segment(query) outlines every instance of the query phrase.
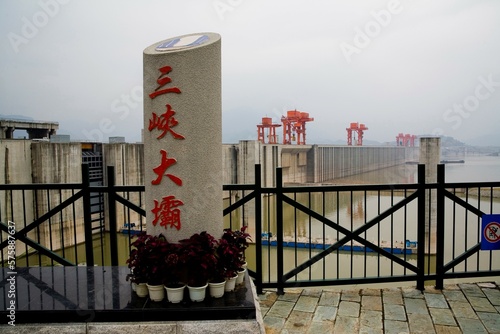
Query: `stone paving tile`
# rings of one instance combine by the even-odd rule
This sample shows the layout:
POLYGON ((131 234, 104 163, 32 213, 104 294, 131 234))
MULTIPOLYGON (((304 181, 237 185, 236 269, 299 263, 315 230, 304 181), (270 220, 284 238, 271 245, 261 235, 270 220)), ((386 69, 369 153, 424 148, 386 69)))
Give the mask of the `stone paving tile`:
POLYGON ((269 307, 261 306, 260 307, 262 317, 265 317, 270 308, 269 307))
POLYGON ((276 317, 267 315, 264 319, 264 325, 266 329, 266 334, 273 333, 280 333, 285 323, 285 319, 281 317, 276 317))
POLYGON ((404 301, 406 312, 409 314, 415 313, 416 314, 428 314, 427 306, 426 305, 425 300, 422 299, 406 298, 405 297, 404 301))
POLYGON ((403 305, 403 301, 402 292, 400 289, 384 289, 382 293, 383 299, 383 303, 386 304, 396 304, 403 305))
POLYGON ((450 301, 450 307, 452 310, 456 318, 471 319, 477 319, 477 315, 476 314, 469 303, 465 302, 450 301))
POLYGON ((429 308, 430 313, 432 318, 435 325, 456 326, 457 326, 457 324, 454 319, 453 313, 450 309, 438 308, 429 308))
POLYGON ((408 314, 408 321, 410 330, 412 334, 420 334, 420 333, 424 334, 428 334, 435 333, 434 327, 431 318, 428 314, 418 314, 414 313, 416 314, 408 314))
POLYGON ((361 298, 360 293, 359 295, 359 290, 342 290, 341 296, 341 300, 344 301, 344 300, 347 301, 360 302, 361 298))
POLYGON ((284 301, 276 301, 274 304, 267 313, 267 316, 272 316, 276 317, 287 318, 290 313, 295 305, 295 303, 284 301))
POLYGON ((319 322, 315 322, 313 321, 310 326, 307 332, 305 333, 310 334, 324 334, 333 333, 334 329, 334 322, 326 321, 319 322))
POLYGON ((459 327, 445 326, 439 325, 435 325, 436 334, 462 334, 462 332, 460 328, 459 327))
POLYGON ((388 304, 384 304, 384 318, 388 320, 408 321, 407 320, 404 306, 400 305, 388 304))
POLYGON ((361 305, 362 309, 369 310, 378 311, 382 311, 383 307, 382 300, 380 296, 364 295, 363 297, 362 295, 361 305))
POLYGON ((258 296, 259 300, 259 303, 261 306, 270 307, 273 305, 277 298, 277 293, 267 291, 263 293, 264 294, 258 296))
POLYGON ((433 293, 429 293, 425 292, 424 295, 425 300, 428 307, 437 308, 449 308, 448 304, 445 298, 442 294, 433 293))
POLYGON ((500 315, 497 313, 495 313, 477 312, 477 314, 485 327, 491 334, 499 334, 500 332, 500 315))
POLYGON ((498 289, 486 288, 481 290, 483 291, 483 292, 489 300, 491 304, 496 306, 500 306, 500 290, 498 289))
POLYGON ((457 320, 459 324, 460 329, 461 329, 463 334, 478 334, 487 333, 487 332, 481 321, 478 319, 469 319, 457 318, 457 320))
POLYGON ((361 311, 359 326, 360 326, 359 333, 377 333, 382 334, 382 312, 378 311, 367 310, 365 311, 361 311))
POLYGON ((468 298, 473 297, 485 297, 484 293, 482 292, 481 288, 479 288, 477 284, 471 284, 465 283, 463 284, 459 284, 459 286, 464 293, 468 298))
POLYGON ((337 316, 334 327, 334 329, 333 333, 358 333, 359 329, 359 318, 352 317, 338 316, 337 316))
POLYGON ((496 313, 496 309, 491 304, 487 298, 473 297, 468 297, 469 301, 473 308, 476 312, 491 312, 496 313))
POLYGON ((407 298, 422 299, 424 298, 424 296, 422 292, 414 288, 402 288, 402 291, 403 297, 407 298))
POLYGON ((359 317, 360 308, 360 304, 355 302, 347 301, 341 301, 339 305, 338 312, 338 316, 349 317, 359 317))
POLYGON ((319 300, 319 297, 301 296, 295 305, 294 310, 313 313, 319 300))
POLYGON ((337 307, 329 306, 323 306, 319 305, 317 307, 312 321, 316 322, 323 321, 329 321, 334 322, 335 319, 337 315, 337 307))
POLYGON ((381 296, 382 292, 381 289, 364 289, 361 291, 361 295, 364 296, 381 296))
POLYGON ((303 333, 308 326, 309 326, 312 319, 313 313, 303 312, 293 310, 290 314, 290 315, 286 321, 283 328, 288 330, 289 331, 296 331, 302 333, 303 333))
POLYGON ((323 291, 323 292, 319 301, 318 305, 325 306, 333 306, 337 307, 339 303, 340 299, 340 293, 336 292, 323 291))
POLYGON ((459 290, 443 290, 443 294, 448 301, 454 301, 467 302, 467 300, 464 294, 459 290))
POLYGON ((442 291, 447 290, 460 290, 460 287, 456 284, 445 284, 444 286, 444 290, 442 291))
POLYGON ((285 294, 277 296, 277 300, 283 301, 296 302, 299 298, 301 296, 301 292, 297 292, 295 291, 293 292, 285 292, 285 294))
POLYGON ((321 289, 304 289, 302 292, 302 296, 308 296, 320 298, 322 291, 321 289))
POLYGON ((409 333, 408 322, 389 320, 384 320, 384 333, 387 334, 398 334, 409 333))
POLYGON ((433 286, 425 286, 425 287, 424 296, 425 294, 425 293, 430 294, 442 294, 442 290, 438 289, 437 289, 433 286))

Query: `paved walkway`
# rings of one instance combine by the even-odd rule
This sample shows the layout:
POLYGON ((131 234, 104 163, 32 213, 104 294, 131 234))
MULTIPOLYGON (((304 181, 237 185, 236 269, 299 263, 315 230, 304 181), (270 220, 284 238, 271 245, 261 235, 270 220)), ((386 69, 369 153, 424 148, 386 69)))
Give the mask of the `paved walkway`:
POLYGON ((286 289, 285 294, 278 296, 274 291, 267 291, 259 297, 261 309, 267 333, 392 333, 396 334, 405 333, 468 333, 472 334, 485 333, 500 333, 500 282, 494 283, 467 283, 455 285, 446 285, 442 291, 427 287, 423 293, 413 288, 395 288, 350 290, 310 288, 306 289, 286 289))

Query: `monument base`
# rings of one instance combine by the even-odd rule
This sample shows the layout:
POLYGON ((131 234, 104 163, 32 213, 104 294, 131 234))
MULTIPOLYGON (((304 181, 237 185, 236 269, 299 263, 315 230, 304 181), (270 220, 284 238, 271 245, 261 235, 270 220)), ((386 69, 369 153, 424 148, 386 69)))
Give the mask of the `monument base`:
POLYGON ((227 293, 221 298, 210 298, 208 291, 205 301, 193 304, 187 297, 181 304, 171 304, 166 299, 161 302, 153 302, 148 298, 139 298, 132 290, 130 284, 125 278, 129 271, 128 267, 32 267, 30 268, 19 268, 15 271, 2 268, 0 283, 0 317, 9 320, 9 315, 14 319, 13 326, 6 323, 0 326, 0 333, 66 332, 73 333, 108 333, 112 332, 131 333, 156 333, 160 330, 167 333, 244 333, 265 333, 264 327, 254 286, 250 278, 246 277, 245 284, 240 286, 233 292, 227 293))

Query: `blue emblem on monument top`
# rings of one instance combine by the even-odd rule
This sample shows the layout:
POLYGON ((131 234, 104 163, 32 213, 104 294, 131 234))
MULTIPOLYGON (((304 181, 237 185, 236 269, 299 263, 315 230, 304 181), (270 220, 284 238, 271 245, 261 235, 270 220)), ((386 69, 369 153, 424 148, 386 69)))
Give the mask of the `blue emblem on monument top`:
POLYGON ((198 35, 193 35, 181 37, 174 38, 161 43, 154 49, 157 51, 166 51, 187 48, 200 45, 204 43, 210 39, 207 35, 202 35, 196 34, 198 35))

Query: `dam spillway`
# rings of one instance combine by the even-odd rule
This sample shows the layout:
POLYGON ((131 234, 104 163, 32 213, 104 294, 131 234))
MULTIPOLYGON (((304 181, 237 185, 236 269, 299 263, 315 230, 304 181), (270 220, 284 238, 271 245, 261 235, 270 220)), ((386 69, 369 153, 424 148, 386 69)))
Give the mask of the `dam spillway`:
POLYGON ((237 144, 223 144, 224 155, 223 170, 224 184, 241 184, 254 182, 254 164, 261 164, 263 186, 274 186, 275 174, 275 169, 280 166, 283 171, 283 179, 286 184, 314 184, 328 182, 337 179, 395 166, 411 161, 418 161, 419 147, 387 146, 350 146, 328 145, 297 145, 263 144, 257 141, 241 141, 237 144))

